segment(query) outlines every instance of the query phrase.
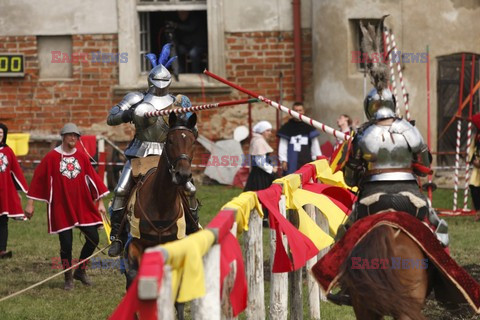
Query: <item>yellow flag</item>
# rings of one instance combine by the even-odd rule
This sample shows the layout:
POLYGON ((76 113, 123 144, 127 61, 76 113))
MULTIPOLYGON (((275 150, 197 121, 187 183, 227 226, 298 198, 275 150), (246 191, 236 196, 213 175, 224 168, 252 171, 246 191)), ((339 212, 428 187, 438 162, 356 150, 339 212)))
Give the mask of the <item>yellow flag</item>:
POLYGON ((248 225, 249 221, 250 213, 253 209, 256 209, 259 215, 263 218, 263 212, 256 193, 252 191, 244 192, 239 195, 239 196, 234 198, 229 202, 222 207, 222 209, 228 208, 236 210, 237 236, 241 234, 244 231, 248 231, 248 225))
POLYGON ((172 267, 172 289, 173 297, 177 297, 176 301, 181 302, 187 302, 204 296, 206 292, 203 261, 203 257, 214 243, 215 237, 212 231, 208 230, 201 230, 181 240, 170 242, 161 246, 168 252, 168 258, 166 262, 172 267))

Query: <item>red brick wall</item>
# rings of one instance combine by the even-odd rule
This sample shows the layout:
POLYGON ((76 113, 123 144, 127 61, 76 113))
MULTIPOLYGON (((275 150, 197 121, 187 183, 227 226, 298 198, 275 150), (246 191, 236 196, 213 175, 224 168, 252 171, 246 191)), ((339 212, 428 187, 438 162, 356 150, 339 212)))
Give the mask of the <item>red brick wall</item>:
POLYGON ((35 36, 8 36, 0 37, 0 52, 19 53, 25 54, 25 78, 0 78, 0 120, 6 123, 12 131, 29 131, 49 133, 58 133, 64 122, 74 121, 81 127, 88 127, 93 123, 105 120, 105 114, 113 103, 112 86, 118 84, 118 67, 116 63, 103 63, 91 62, 91 52, 118 53, 117 35, 111 34, 109 35, 72 35, 72 53, 84 53, 88 54, 87 63, 79 62, 73 63, 72 69, 72 79, 64 81, 48 81, 39 79, 39 67, 37 47, 37 40, 35 36))
MULTIPOLYGON (((68 121, 74 121, 83 129, 92 132, 95 124, 104 125, 109 109, 123 97, 113 93, 113 86, 118 85, 118 65, 114 63, 95 63, 91 61, 91 52, 118 53, 118 44, 117 35, 72 35, 72 53, 86 53, 90 56, 88 63, 74 62, 72 79, 67 81, 40 81, 37 48, 37 40, 35 36, 16 36, 0 37, 0 52, 25 53, 25 78, 0 78, 0 121, 5 122, 11 131, 33 132, 49 134, 57 134, 64 123, 68 121)), ((279 73, 283 73, 283 101, 289 108, 294 100, 294 57, 293 32, 247 32, 249 33, 226 33, 225 44, 226 73, 229 80, 273 100, 279 101, 280 88, 279 73)), ((234 128, 238 125, 248 125, 247 106, 203 111, 199 114, 199 129, 202 134, 213 140, 231 137, 234 128)), ((302 30, 302 55, 304 98, 307 102, 312 100, 312 91, 310 86, 312 74, 311 30, 302 30)), ((197 104, 246 98, 245 94, 232 90, 231 94, 188 94, 193 103, 197 104)), ((31 151, 28 157, 38 159, 52 146, 48 143, 29 144, 31 151)), ((258 102, 253 108, 253 120, 258 121, 265 113, 270 114, 275 113, 274 109, 258 102)), ((208 152, 199 145, 198 152, 208 152)), ((271 144, 276 145, 273 138, 271 144)))

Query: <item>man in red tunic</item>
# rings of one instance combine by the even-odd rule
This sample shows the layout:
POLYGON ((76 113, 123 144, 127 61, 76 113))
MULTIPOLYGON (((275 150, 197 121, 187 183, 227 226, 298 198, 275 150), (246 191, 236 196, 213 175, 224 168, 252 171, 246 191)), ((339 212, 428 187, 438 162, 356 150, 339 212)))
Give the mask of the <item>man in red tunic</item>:
POLYGON ((8 236, 8 218, 23 219, 24 217, 21 201, 16 189, 15 182, 25 194, 28 191, 27 183, 14 153, 10 147, 6 145, 8 129, 4 124, 0 123, 0 258, 8 258, 12 257, 12 251, 6 251, 8 236))
MULTIPOLYGON (((79 151, 74 147, 80 136, 80 132, 75 124, 69 122, 61 129, 62 144, 47 154, 36 169, 27 195, 29 199, 24 214, 30 219, 34 212, 33 200, 43 201, 47 202, 48 230, 49 234, 58 234, 60 242, 60 255, 65 269, 71 266, 72 256, 72 228, 77 227, 84 233, 86 240, 80 255, 80 260, 84 260, 93 253, 99 241, 99 237, 97 228, 102 226, 102 219, 99 213, 105 213, 105 207, 101 198, 108 194, 108 190, 99 177, 92 166, 88 157, 85 153, 79 151)), ((64 290, 73 290, 73 278, 80 281, 86 285, 92 285, 86 274, 85 270, 88 259, 72 273, 71 269, 65 273, 65 281, 64 290)))

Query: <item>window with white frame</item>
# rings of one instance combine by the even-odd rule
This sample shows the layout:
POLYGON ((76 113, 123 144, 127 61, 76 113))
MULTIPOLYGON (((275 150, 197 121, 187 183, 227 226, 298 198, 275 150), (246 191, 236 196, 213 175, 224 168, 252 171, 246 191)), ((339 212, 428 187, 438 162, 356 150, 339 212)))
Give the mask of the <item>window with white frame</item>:
MULTIPOLYGON (((162 43, 159 39, 165 35, 165 30, 161 31, 161 27, 167 20, 174 22, 178 18, 178 12, 185 11, 198 15, 206 27, 206 50, 201 57, 201 68, 206 67, 211 71, 221 76, 225 76, 225 50, 224 15, 223 0, 122 0, 117 3, 119 32, 119 51, 128 53, 128 63, 119 64, 119 84, 118 91, 144 88, 146 84, 145 74, 151 67, 149 62, 145 59, 145 55, 150 52, 160 54, 162 43)), ((185 73, 180 73, 180 78, 171 85, 190 92, 200 92, 203 88, 217 92, 226 92, 225 86, 216 82, 207 81, 199 74, 192 73, 192 62, 190 57, 183 61, 182 66, 185 73)))
POLYGON ((163 10, 161 11, 139 12, 140 39, 140 55, 141 71, 147 73, 151 67, 150 63, 145 63, 145 54, 149 52, 159 54, 163 46, 167 43, 172 44, 171 49, 171 56, 177 56, 177 60, 173 62, 172 69, 174 76, 178 80, 178 74, 193 73, 198 74, 208 67, 208 45, 207 14, 206 10, 183 10, 167 11, 163 10))

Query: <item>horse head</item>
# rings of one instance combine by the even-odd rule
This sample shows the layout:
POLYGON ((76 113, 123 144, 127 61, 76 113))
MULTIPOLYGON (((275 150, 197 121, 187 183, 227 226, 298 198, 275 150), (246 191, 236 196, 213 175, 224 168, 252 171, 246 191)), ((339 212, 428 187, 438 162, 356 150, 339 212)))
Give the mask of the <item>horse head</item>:
POLYGON ((193 154, 193 147, 196 140, 196 133, 195 128, 197 117, 195 113, 188 118, 182 116, 178 117, 175 113, 171 112, 169 118, 169 126, 170 128, 168 132, 164 150, 168 165, 169 171, 172 177, 172 182, 178 185, 183 185, 192 178, 191 165, 193 154))

